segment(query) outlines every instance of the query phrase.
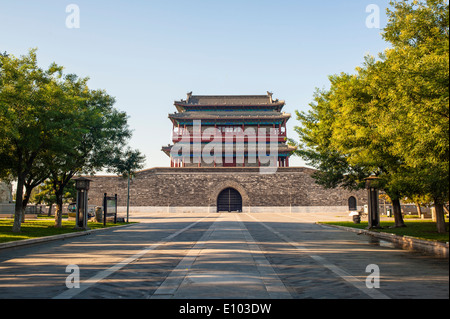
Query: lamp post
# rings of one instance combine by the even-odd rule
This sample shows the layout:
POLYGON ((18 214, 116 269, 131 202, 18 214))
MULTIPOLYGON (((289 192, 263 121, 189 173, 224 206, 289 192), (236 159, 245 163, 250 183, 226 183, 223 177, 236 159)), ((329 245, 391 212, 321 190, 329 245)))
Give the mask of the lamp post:
POLYGON ((83 177, 78 177, 80 178, 74 179, 76 183, 77 197, 77 201, 76 222, 75 229, 88 230, 87 224, 88 202, 88 192, 91 180, 87 178, 83 177))
POLYGON ((127 196, 127 214, 126 221, 128 224, 129 220, 129 214, 130 198, 130 176, 131 172, 129 170, 128 172, 128 179, 127 196))
POLYGON ((366 188, 368 191, 368 225, 367 229, 380 228, 379 204, 378 197, 377 181, 379 178, 373 175, 365 179, 366 183, 366 188))

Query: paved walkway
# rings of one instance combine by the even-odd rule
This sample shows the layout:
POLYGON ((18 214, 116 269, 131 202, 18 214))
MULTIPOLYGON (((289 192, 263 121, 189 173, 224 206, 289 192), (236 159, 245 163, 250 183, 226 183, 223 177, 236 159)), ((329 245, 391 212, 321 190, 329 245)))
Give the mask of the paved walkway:
POLYGON ((391 244, 373 240, 370 236, 356 234, 314 224, 317 219, 328 220, 342 217, 305 214, 164 214, 133 215, 142 222, 118 229, 112 229, 81 237, 23 247, 0 250, 0 298, 82 298, 185 299, 237 299, 307 299, 340 298, 344 299, 431 298, 449 299, 448 289, 449 274, 448 261, 394 248, 391 244), (68 265, 77 265, 80 272, 80 288, 66 288, 66 278, 71 274, 65 270, 68 265), (370 265, 375 265, 380 271, 380 288, 367 288, 366 277, 372 274, 365 269, 370 265))
POLYGON ((262 299, 262 298, 281 299, 291 298, 290 294, 269 263, 237 214, 221 214, 162 284, 154 293, 151 298, 204 298, 229 298, 238 297, 262 299))

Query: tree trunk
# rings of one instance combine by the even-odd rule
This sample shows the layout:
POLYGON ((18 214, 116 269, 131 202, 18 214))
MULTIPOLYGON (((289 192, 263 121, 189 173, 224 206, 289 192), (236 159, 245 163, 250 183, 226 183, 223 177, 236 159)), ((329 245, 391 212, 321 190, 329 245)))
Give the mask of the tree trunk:
POLYGON ((56 195, 56 203, 55 222, 55 228, 61 228, 62 226, 62 216, 63 202, 63 198, 62 193, 58 192, 54 194, 56 195))
POLYGON ((51 175, 50 179, 53 185, 53 189, 56 199, 55 225, 56 228, 61 228, 62 226, 63 199, 64 189, 75 173, 76 172, 71 172, 65 173, 59 179, 57 175, 54 171, 51 175))
POLYGON ((22 203, 23 199, 23 190, 24 186, 25 178, 19 176, 18 178, 16 195, 15 210, 14 219, 14 223, 12 228, 12 232, 16 233, 20 232, 21 228, 21 224, 23 211, 23 207, 22 203))
POLYGON ((436 224, 438 233, 445 233, 446 231, 443 203, 439 203, 441 202, 435 200, 434 204, 435 206, 436 224))
POLYGON ((34 187, 31 187, 26 184, 25 185, 25 193, 23 197, 22 204, 22 212, 21 222, 25 222, 25 218, 26 208, 30 199, 31 195, 31 193, 34 187))
POLYGON ((420 218, 422 214, 420 203, 416 203, 417 212, 419 217, 420 218))
POLYGON ((395 221, 395 227, 406 227, 406 225, 404 223, 401 211, 400 199, 394 199, 396 200, 392 200, 393 210, 394 217, 395 221))

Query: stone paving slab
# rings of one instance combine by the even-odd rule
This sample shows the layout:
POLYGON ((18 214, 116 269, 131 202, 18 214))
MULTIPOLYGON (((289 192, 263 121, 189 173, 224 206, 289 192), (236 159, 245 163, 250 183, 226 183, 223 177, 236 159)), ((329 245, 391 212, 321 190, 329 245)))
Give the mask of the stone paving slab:
POLYGON ((155 213, 142 216, 132 216, 141 219, 141 223, 118 229, 111 229, 80 237, 0 250, 0 299, 19 298, 54 298, 66 292, 66 265, 75 264, 80 267, 81 285, 109 269, 115 270, 82 291, 68 294, 70 298, 97 299, 101 298, 114 299, 127 298, 136 299, 151 298, 169 280, 175 279, 174 290, 167 294, 158 294, 163 298, 251 298, 273 299, 278 298, 311 299, 364 299, 377 298, 377 294, 368 294, 364 287, 367 276, 366 267, 371 264, 379 265, 380 272, 380 285, 378 297, 409 299, 421 298, 449 299, 448 284, 449 278, 448 259, 438 259, 425 255, 396 248, 388 243, 373 240, 373 236, 361 235, 315 224, 318 219, 325 220, 322 216, 307 214, 271 214, 267 213, 251 214, 173 214, 155 213))
POLYGON ((253 240, 245 227, 236 214, 220 214, 220 216, 190 252, 179 264, 151 298, 204 299, 222 298, 229 299, 251 298, 260 299, 290 298, 291 296, 253 240))
POLYGON ((440 259, 417 253, 397 248, 393 244, 374 241, 372 236, 355 234, 315 224, 315 220, 311 219, 305 222, 297 216, 281 216, 277 214, 267 215, 254 214, 246 216, 249 230, 267 253, 269 259, 283 281, 288 282, 287 286, 300 294, 293 294, 294 298, 331 298, 335 299, 372 298, 359 290, 349 285, 340 277, 310 257, 317 256, 327 260, 364 284, 367 277, 366 266, 373 264, 378 265, 380 269, 380 279, 381 287, 377 290, 389 298, 435 298, 444 299, 448 298, 448 282, 449 278, 448 265, 448 259, 440 259), (289 244, 284 240, 277 239, 275 234, 269 238, 268 230, 254 219, 261 221, 301 248, 289 244))

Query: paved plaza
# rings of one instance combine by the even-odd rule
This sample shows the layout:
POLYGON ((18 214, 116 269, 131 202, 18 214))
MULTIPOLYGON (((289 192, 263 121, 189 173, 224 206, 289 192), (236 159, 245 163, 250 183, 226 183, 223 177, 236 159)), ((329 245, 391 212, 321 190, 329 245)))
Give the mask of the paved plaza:
POLYGON ((315 224, 317 220, 341 219, 346 216, 312 214, 266 213, 252 214, 240 213, 200 214, 192 213, 169 214, 165 213, 139 214, 133 213, 130 220, 141 222, 120 228, 104 230, 83 236, 33 245, 0 250, 0 298, 91 299, 262 299, 402 299, 420 298, 449 299, 449 276, 448 259, 440 259, 409 251, 398 249, 390 244, 370 237, 315 224), (74 274, 67 265, 78 266, 80 287, 67 288, 66 279, 74 274), (376 273, 366 270, 374 265, 379 269, 379 288, 369 288, 365 280, 376 273))

